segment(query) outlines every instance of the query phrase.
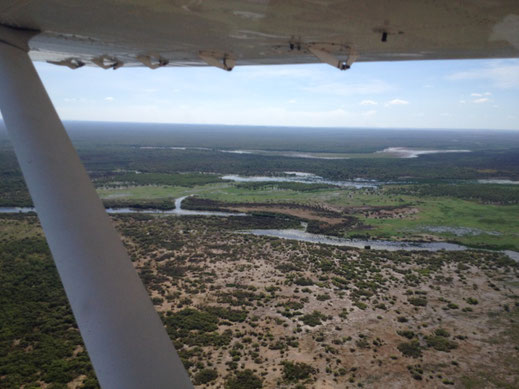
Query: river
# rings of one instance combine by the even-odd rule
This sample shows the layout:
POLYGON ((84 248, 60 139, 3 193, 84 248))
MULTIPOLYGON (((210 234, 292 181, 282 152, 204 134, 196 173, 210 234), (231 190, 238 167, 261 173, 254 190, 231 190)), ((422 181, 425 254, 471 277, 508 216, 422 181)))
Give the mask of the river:
POLYGON ((352 187, 357 189, 366 188, 376 188, 384 183, 378 182, 374 180, 367 180, 357 179, 346 181, 329 180, 314 174, 302 172, 285 172, 286 175, 282 176, 251 176, 227 175, 220 177, 224 180, 228 180, 240 183, 241 182, 263 182, 267 183, 272 182, 287 182, 311 184, 325 184, 340 187, 352 187))
MULTIPOLYGON (((190 196, 184 196, 175 200, 175 209, 166 210, 154 209, 138 209, 126 207, 116 208, 107 208, 106 211, 109 214, 159 214, 183 216, 218 216, 222 217, 235 216, 248 216, 244 213, 223 212, 211 211, 187 210, 181 208, 182 201, 190 196)), ((0 213, 25 213, 36 212, 35 208, 31 207, 0 207, 0 213)))
MULTIPOLYGON (((465 246, 446 242, 413 242, 397 241, 375 240, 365 240, 349 239, 310 233, 302 230, 292 229, 255 229, 251 230, 241 231, 237 233, 288 239, 313 243, 356 248, 366 248, 368 245, 370 249, 394 251, 400 250, 411 251, 437 251, 441 250, 452 251, 462 251, 471 249, 465 246)), ((140 210, 129 208, 110 208, 106 209, 107 213, 112 214, 158 214, 184 216, 218 216, 222 217, 235 216, 247 216, 247 213, 220 212, 210 211, 186 210, 181 208, 182 201, 189 196, 183 196, 175 200, 175 209, 169 210, 147 209, 140 210)), ((30 207, 0 207, 0 213, 26 213, 35 212, 35 209, 30 207)), ((507 250, 501 251, 512 259, 519 262, 519 252, 507 250)))
MULTIPOLYGON (((369 248, 375 250, 379 250, 396 251, 400 250, 409 251, 438 251, 442 250, 449 251, 463 251, 472 249, 469 247, 457 244, 445 242, 418 242, 398 241, 376 240, 367 240, 349 239, 310 233, 302 230, 292 229, 257 229, 240 231, 239 233, 293 240, 308 242, 313 243, 356 248, 369 248)), ((503 253, 515 261, 519 262, 519 252, 508 250, 498 252, 503 253)), ((487 250, 491 252, 496 250, 487 250)))

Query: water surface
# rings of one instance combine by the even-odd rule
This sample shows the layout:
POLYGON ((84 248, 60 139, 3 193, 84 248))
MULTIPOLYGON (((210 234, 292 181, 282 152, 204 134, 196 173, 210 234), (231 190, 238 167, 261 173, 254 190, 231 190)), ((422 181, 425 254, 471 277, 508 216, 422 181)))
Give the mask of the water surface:
MULTIPOLYGON (((219 216, 223 217, 232 216, 248 216, 244 213, 210 211, 186 210, 181 208, 182 201, 189 196, 184 196, 175 200, 175 209, 168 210, 154 209, 137 209, 128 207, 114 208, 107 208, 106 211, 109 214, 162 214, 184 216, 219 216)), ((35 208, 31 207, 0 207, 0 213, 25 213, 36 212, 35 208)))
MULTIPOLYGON (((305 231, 294 229, 253 229, 249 230, 239 231, 239 233, 293 240, 337 246, 357 248, 369 248, 375 250, 379 250, 396 251, 400 250, 409 251, 438 251, 442 250, 449 251, 462 251, 469 250, 472 248, 457 244, 445 242, 416 242, 396 241, 350 239, 309 233, 305 231)), ((519 252, 505 250, 500 252, 505 254, 515 261, 519 261, 519 252)), ((492 250, 483 250, 486 251, 494 251, 492 250)))
POLYGON ((394 155, 400 158, 416 158, 422 155, 442 153, 466 153, 471 151, 463 149, 453 150, 433 150, 415 149, 404 147, 390 147, 383 150, 376 152, 378 153, 382 153, 394 155))
POLYGON ((221 179, 237 182, 289 182, 311 184, 326 184, 341 187, 351 187, 359 189, 362 188, 376 188, 383 183, 372 180, 367 180, 357 179, 349 181, 340 181, 330 180, 314 174, 302 172, 284 172, 287 174, 283 176, 251 176, 229 175, 222 176, 221 179))

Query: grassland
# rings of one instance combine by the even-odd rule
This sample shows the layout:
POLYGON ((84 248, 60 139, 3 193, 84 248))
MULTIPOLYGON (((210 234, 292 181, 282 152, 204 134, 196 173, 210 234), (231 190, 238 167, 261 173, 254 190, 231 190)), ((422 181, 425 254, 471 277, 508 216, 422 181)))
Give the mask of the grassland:
POLYGON ((200 197, 221 202, 223 207, 230 203, 235 206, 259 203, 264 204, 301 204, 313 206, 323 206, 337 211, 339 218, 346 214, 356 217, 369 228, 345 231, 342 236, 368 236, 373 238, 415 240, 445 240, 475 247, 499 249, 519 250, 519 205, 495 205, 449 197, 400 195, 391 190, 390 186, 377 189, 347 189, 327 188, 307 191, 281 190, 274 184, 267 184, 264 188, 254 189, 231 183, 222 183, 190 187, 164 186, 132 186, 120 188, 98 189, 102 198, 123 200, 168 199, 194 194, 200 197), (472 229, 469 233, 458 235, 448 230, 443 232, 434 232, 434 227, 442 227, 472 229))

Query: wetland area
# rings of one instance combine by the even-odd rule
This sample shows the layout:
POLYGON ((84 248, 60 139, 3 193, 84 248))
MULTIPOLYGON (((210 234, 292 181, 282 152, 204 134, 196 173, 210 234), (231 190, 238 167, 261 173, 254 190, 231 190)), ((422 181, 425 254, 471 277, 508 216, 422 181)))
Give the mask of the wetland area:
MULTIPOLYGON (((196 387, 233 389, 246 388, 519 388, 519 185, 519 134, 515 132, 321 129, 318 135, 307 129, 268 129, 215 126, 168 126, 70 122, 66 126, 178 352, 196 387)), ((9 142, 0 130, 0 376, 0 388, 98 388, 97 382, 53 263, 9 142)))

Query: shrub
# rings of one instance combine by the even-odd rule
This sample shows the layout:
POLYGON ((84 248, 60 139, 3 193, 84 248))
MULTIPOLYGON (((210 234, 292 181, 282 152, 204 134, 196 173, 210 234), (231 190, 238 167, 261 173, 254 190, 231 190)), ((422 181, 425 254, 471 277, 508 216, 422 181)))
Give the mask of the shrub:
POLYGON ((202 332, 211 332, 217 330, 218 318, 214 315, 208 312, 204 312, 191 308, 187 308, 172 314, 171 316, 167 317, 166 322, 169 327, 187 330, 198 330, 202 332))
POLYGON ((289 301, 284 304, 283 305, 286 311, 287 310, 298 310, 303 308, 304 306, 304 304, 300 302, 296 301, 289 301))
POLYGON ((420 365, 417 365, 413 366, 407 366, 408 369, 410 373, 415 380, 422 380, 423 370, 420 365))
POLYGON ((408 301, 409 303, 415 306, 422 306, 422 307, 427 305, 427 299, 424 297, 411 297, 413 298, 409 298, 408 301))
POLYGON ((397 347, 400 352, 404 355, 408 357, 416 358, 421 357, 422 353, 420 345, 418 341, 417 340, 413 340, 410 342, 406 342, 400 343, 397 347))
POLYGON ((457 347, 457 343, 450 340, 443 336, 431 335, 432 336, 427 336, 425 339, 427 343, 428 346, 433 348, 436 350, 441 351, 448 352, 452 349, 458 348, 457 347))
POLYGON ((207 312, 216 316, 224 320, 228 320, 234 322, 242 322, 246 319, 248 312, 245 310, 234 310, 229 308, 212 306, 206 306, 202 308, 207 312))
POLYGON ((303 286, 310 286, 314 284, 312 280, 308 278, 301 277, 299 278, 298 278, 294 281, 296 285, 303 286))
POLYGON ((413 331, 409 330, 403 330, 401 331, 397 331, 397 334, 408 339, 411 339, 415 337, 415 333, 413 331))
POLYGON ((152 303, 155 305, 159 305, 163 303, 164 301, 164 299, 160 297, 153 297, 152 299, 152 303))
POLYGON ((288 361, 283 361, 283 376, 284 380, 291 382, 296 382, 300 380, 304 380, 310 377, 310 375, 316 373, 313 367, 307 364, 298 362, 296 363, 288 361))
POLYGON ((321 294, 316 297, 317 300, 320 301, 325 301, 330 299, 330 295, 327 293, 323 293, 325 294, 321 294))
POLYGON ((367 309, 368 305, 360 301, 356 301, 355 303, 354 301, 354 305, 360 309, 363 310, 367 309))
POLYGON ((314 283, 310 278, 300 277, 293 282, 297 285, 302 286, 310 286, 314 284, 314 283))
POLYGON ((321 314, 321 313, 317 311, 313 311, 311 314, 307 314, 302 316, 300 319, 306 325, 312 326, 313 327, 321 324, 321 320, 325 318, 325 316, 321 314))
POLYGON ((232 376, 228 378, 225 383, 225 389, 261 389, 263 386, 261 378, 255 375, 251 369, 247 369, 242 371, 237 372, 232 376))
POLYGON ((194 377, 194 384, 197 385, 206 384, 214 380, 218 377, 218 374, 216 370, 212 369, 207 369, 207 368, 199 371, 194 377))
POLYGON ((365 349, 370 347, 369 343, 366 338, 360 338, 362 339, 358 339, 355 343, 357 347, 365 349))
POLYGON ((444 337, 446 338, 450 337, 450 333, 446 330, 442 328, 438 328, 440 329, 435 330, 435 335, 438 336, 444 337))

